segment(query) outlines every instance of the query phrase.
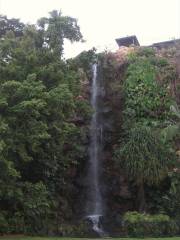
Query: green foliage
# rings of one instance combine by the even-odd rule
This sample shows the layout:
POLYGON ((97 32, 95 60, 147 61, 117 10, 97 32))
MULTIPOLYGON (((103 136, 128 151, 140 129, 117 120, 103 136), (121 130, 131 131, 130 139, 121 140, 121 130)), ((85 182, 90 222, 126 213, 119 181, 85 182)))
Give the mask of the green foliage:
POLYGON ((123 220, 126 222, 132 223, 133 225, 133 223, 146 222, 158 222, 156 223, 168 222, 170 221, 170 217, 168 215, 158 214, 154 215, 146 214, 142 214, 135 211, 133 212, 128 212, 124 215, 123 220))
POLYGON ((28 182, 24 184, 23 190, 24 196, 23 201, 24 199, 23 207, 24 219, 26 227, 26 231, 31 233, 36 232, 41 232, 46 230, 43 230, 47 228, 47 227, 51 204, 50 205, 49 195, 45 185, 41 182, 34 184, 28 183, 28 182))
POLYGON ((131 179, 135 180, 137 183, 142 182, 150 184, 156 184, 160 181, 167 175, 169 167, 173 165, 173 156, 169 150, 158 138, 152 131, 150 128, 142 126, 138 126, 131 129, 127 137, 126 136, 126 141, 122 147, 116 151, 116 158, 118 162, 120 162, 121 166, 125 168, 127 173, 131 179))
POLYGON ((132 63, 131 62, 127 70, 127 77, 124 83, 125 95, 126 100, 125 103, 124 115, 126 123, 127 129, 131 125, 137 122, 141 122, 143 124, 151 126, 157 126, 161 124, 164 120, 168 118, 170 113, 169 109, 172 102, 171 98, 167 89, 167 83, 161 84, 156 80, 159 70, 160 72, 160 67, 155 63, 157 62, 154 56, 152 60, 152 52, 150 55, 143 55, 142 57, 140 52, 140 56, 134 56, 133 59, 134 59, 132 63))
POLYGON ((146 57, 154 57, 155 55, 155 49, 148 47, 141 47, 143 48, 139 48, 139 50, 137 52, 137 56, 146 57))
POLYGON ((8 231, 8 222, 7 222, 3 213, 4 212, 0 212, 0 234, 7 233, 8 231))
POLYGON ((171 139, 177 131, 177 126, 171 127, 175 124, 168 125, 173 120, 173 113, 170 109, 170 106, 175 103, 169 92, 170 84, 174 76, 174 69, 166 60, 161 57, 158 57, 154 49, 150 48, 140 48, 128 56, 128 65, 125 78, 123 84, 124 96, 123 123, 122 127, 124 131, 121 134, 120 143, 115 146, 115 158, 117 163, 124 169, 129 178, 133 180, 138 188, 137 191, 137 199, 139 203, 139 211, 147 211, 146 198, 146 192, 145 185, 158 185, 167 176, 169 171, 176 165, 176 160, 175 151, 173 148, 172 141, 165 141, 171 139))
POLYGON ((4 230, 4 233, 8 233, 7 232, 11 234, 12 232, 12 234, 15 233, 15 234, 18 233, 22 233, 26 232, 26 226, 24 220, 24 216, 22 212, 16 212, 12 215, 14 216, 9 217, 8 220, 8 231, 7 228, 5 232, 4 230))
POLYGON ((73 69, 77 69, 77 68, 85 73, 85 78, 87 78, 88 76, 89 80, 92 76, 92 65, 97 59, 96 49, 95 48, 89 49, 91 50, 81 52, 78 56, 73 59, 69 59, 68 62, 69 63, 71 68, 73 69))
POLYGON ((166 128, 162 129, 161 134, 161 136, 163 140, 165 143, 169 141, 171 141, 175 138, 177 138, 177 140, 180 136, 180 111, 177 105, 178 104, 175 104, 170 107, 171 111, 173 114, 175 118, 174 121, 169 124, 166 128))
MULTIPOLYGON (((7 192, 9 196, 5 195, 6 199, 6 204, 13 204, 14 210, 11 205, 11 212, 10 208, 6 211, 1 211, 0 219, 1 233, 41 233, 46 232, 48 221, 48 217, 50 216, 50 212, 51 202, 48 195, 49 195, 45 185, 41 182, 34 184, 27 182, 23 184, 21 189, 19 189, 19 197, 17 194, 17 185, 15 189, 11 189, 12 192, 10 194, 10 188, 7 192)), ((2 198, 2 193, 1 196, 2 198)))
POLYGON ((48 14, 50 14, 50 18, 43 18, 39 19, 38 23, 38 27, 39 25, 41 31, 44 32, 45 42, 49 45, 50 49, 54 51, 56 55, 57 54, 61 56, 63 52, 63 48, 64 38, 69 39, 71 42, 78 41, 82 40, 82 37, 79 26, 77 24, 77 20, 74 18, 67 16, 62 16, 62 12, 55 10, 54 10, 48 14))
POLYGON ((166 215, 161 214, 153 215, 145 214, 141 214, 137 212, 127 212, 124 216, 123 218, 124 222, 124 227, 127 231, 127 235, 133 237, 151 237, 170 236, 174 236, 178 234, 179 232, 179 228, 176 222, 170 219, 170 217, 166 215))
POLYGON ((76 236, 83 237, 87 236, 88 234, 89 228, 88 230, 88 226, 85 222, 81 222, 75 225, 63 224, 59 226, 58 231, 61 236, 76 237, 76 236))
POLYGON ((77 171, 79 166, 87 154, 86 147, 84 143, 87 133, 85 124, 89 119, 91 110, 88 101, 84 98, 78 97, 82 95, 81 76, 78 71, 78 66, 73 66, 73 64, 62 59, 64 38, 66 38, 72 41, 80 41, 82 38, 76 19, 66 16, 57 11, 50 12, 50 17, 41 19, 38 23, 40 25, 26 25, 21 23, 16 19, 8 19, 2 15, 0 23, 0 139, 0 205, 2 232, 19 233, 34 233, 45 234, 51 228, 53 224, 57 224, 67 218, 68 212, 72 213, 72 198, 76 193, 73 183, 77 171), (78 125, 75 120, 80 119, 83 124, 78 125), (74 168, 75 175, 72 174, 74 168))
POLYGON ((14 36, 22 36, 23 34, 23 30, 25 25, 21 22, 20 23, 19 19, 11 18, 13 19, 8 19, 6 16, 0 15, 0 37, 2 37, 7 34, 7 33, 11 31, 12 32, 16 35, 14 36))
POLYGON ((180 216, 180 200, 179 202, 180 196, 180 175, 178 171, 178 168, 174 168, 174 173, 173 171, 170 175, 169 173, 170 183, 170 187, 167 192, 163 195, 161 199, 161 203, 160 210, 167 213, 172 217, 177 219, 178 220, 180 216))

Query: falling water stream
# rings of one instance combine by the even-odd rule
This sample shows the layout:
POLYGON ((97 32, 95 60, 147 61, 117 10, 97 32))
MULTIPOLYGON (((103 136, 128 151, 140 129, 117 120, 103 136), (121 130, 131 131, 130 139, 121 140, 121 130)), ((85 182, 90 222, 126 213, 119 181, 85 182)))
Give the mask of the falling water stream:
POLYGON ((92 91, 91 94, 91 104, 94 112, 93 113, 91 121, 90 132, 90 143, 89 160, 90 162, 88 171, 89 181, 89 186, 88 197, 89 201, 88 203, 87 218, 92 222, 93 226, 93 230, 99 234, 101 237, 104 233, 104 232, 100 226, 100 219, 103 215, 103 210, 102 197, 100 189, 100 183, 99 179, 100 173, 100 163, 102 152, 102 125, 100 119, 100 110, 98 99, 100 92, 100 84, 98 81, 98 68, 97 64, 94 64, 93 67, 92 91))

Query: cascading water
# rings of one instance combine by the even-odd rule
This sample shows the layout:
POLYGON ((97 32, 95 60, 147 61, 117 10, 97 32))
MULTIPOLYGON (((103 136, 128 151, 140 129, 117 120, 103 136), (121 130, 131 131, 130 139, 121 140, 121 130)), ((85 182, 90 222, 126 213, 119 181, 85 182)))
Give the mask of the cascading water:
POLYGON ((92 69, 93 71, 92 87, 91 100, 91 104, 94 112, 92 116, 90 130, 90 140, 89 161, 88 178, 89 182, 88 191, 88 197, 87 218, 92 222, 93 226, 93 230, 99 234, 100 236, 104 235, 104 232, 100 226, 100 219, 102 215, 103 217, 103 209, 102 198, 100 188, 100 183, 99 179, 100 173, 100 162, 102 154, 102 125, 100 119, 100 111, 99 102, 98 100, 100 95, 101 89, 97 74, 98 70, 98 68, 97 64, 94 64, 92 69))

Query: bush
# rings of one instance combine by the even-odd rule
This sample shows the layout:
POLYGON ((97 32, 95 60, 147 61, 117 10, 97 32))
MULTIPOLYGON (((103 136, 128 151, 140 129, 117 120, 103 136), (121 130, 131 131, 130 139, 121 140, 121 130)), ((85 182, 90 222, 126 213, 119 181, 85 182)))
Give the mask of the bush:
POLYGON ((50 202, 47 189, 45 185, 41 182, 34 184, 27 182, 24 185, 24 204, 23 204, 26 229, 27 234, 35 234, 33 233, 39 234, 43 234, 47 232, 48 220, 48 219, 50 212, 50 202))
POLYGON ((9 226, 7 221, 4 215, 4 213, 0 212, 0 235, 8 232, 9 226))
POLYGON ((139 56, 148 57, 155 56, 155 49, 153 48, 147 47, 143 47, 139 49, 138 54, 139 56))
POLYGON ((173 236, 178 234, 179 230, 177 223, 168 216, 163 214, 151 215, 147 214, 143 214, 136 212, 128 212, 123 216, 124 226, 125 230, 128 236, 135 237, 152 237, 169 236, 173 236))
POLYGON ((85 222, 81 222, 75 225, 76 224, 61 224, 58 228, 58 234, 64 237, 85 237, 89 236, 89 231, 88 224, 85 222))
POLYGON ((24 217, 22 213, 18 212, 17 211, 14 215, 8 218, 9 229, 9 233, 18 234, 16 233, 21 234, 25 232, 25 228, 24 217))

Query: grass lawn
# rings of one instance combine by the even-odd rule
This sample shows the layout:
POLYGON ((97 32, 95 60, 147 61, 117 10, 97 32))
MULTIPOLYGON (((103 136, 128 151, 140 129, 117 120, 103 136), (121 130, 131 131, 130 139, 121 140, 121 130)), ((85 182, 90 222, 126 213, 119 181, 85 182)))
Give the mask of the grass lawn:
MULTIPOLYGON (((2 239, 3 240, 87 240, 91 238, 71 238, 55 237, 32 237, 16 236, 8 236, 3 237, 0 237, 0 240, 2 239)), ((170 237, 168 238, 146 238, 146 240, 180 240, 180 237, 170 237)), ((109 239, 120 240, 138 240, 138 239, 142 240, 142 238, 111 238, 109 239)), ((98 240, 94 238, 93 238, 90 239, 94 240, 98 240)), ((99 238, 97 239, 100 240, 104 238, 99 238)), ((107 238, 105 239, 107 240, 107 238)))

